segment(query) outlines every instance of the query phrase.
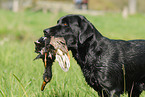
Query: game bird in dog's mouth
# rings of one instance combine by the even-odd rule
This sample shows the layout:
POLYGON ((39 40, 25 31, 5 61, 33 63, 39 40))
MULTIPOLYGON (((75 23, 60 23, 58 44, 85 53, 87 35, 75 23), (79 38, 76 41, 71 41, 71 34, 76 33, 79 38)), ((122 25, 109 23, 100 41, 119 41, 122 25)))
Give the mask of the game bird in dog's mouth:
POLYGON ((34 60, 41 58, 43 60, 45 68, 45 71, 43 76, 43 80, 44 80, 42 84, 41 90, 43 91, 47 83, 51 80, 52 76, 51 66, 55 59, 56 57, 56 59, 59 63, 59 64, 63 71, 67 72, 69 70, 70 64, 69 58, 68 49, 66 45, 65 41, 63 37, 55 37, 53 36, 48 38, 46 37, 42 37, 38 40, 34 42, 35 44, 35 52, 39 54, 34 60))

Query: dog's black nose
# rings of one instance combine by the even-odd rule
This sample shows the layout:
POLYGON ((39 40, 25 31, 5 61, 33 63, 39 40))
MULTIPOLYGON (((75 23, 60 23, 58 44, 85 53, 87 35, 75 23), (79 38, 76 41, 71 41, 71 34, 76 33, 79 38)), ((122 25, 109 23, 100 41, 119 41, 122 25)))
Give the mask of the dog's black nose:
POLYGON ((43 32, 44 32, 44 36, 48 36, 49 32, 50 34, 50 29, 48 28, 49 29, 44 29, 43 32))
POLYGON ((43 32, 45 33, 49 33, 50 31, 50 29, 44 29, 43 32))

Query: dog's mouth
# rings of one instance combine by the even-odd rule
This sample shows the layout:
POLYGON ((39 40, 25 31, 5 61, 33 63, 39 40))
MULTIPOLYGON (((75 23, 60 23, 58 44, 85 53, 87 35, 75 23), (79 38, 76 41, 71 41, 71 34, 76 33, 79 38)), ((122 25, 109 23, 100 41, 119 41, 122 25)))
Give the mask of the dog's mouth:
POLYGON ((40 54, 33 60, 41 58, 43 60, 44 63, 44 66, 45 66, 45 75, 43 76, 43 79, 44 80, 40 90, 41 89, 43 91, 46 85, 51 80, 51 77, 49 77, 49 75, 52 75, 52 74, 50 74, 51 71, 51 69, 48 69, 48 67, 50 68, 54 61, 56 57, 56 61, 58 61, 58 62, 63 71, 67 72, 69 70, 69 67, 70 67, 70 58, 68 53, 68 49, 66 45, 66 43, 63 37, 54 37, 54 36, 51 36, 51 38, 47 38, 47 37, 42 37, 40 39, 33 43, 35 43, 35 51, 36 53, 40 54), (46 70, 50 70, 50 72, 46 70), (45 75, 48 75, 48 76, 45 76, 45 75), (48 79, 50 79, 48 80, 48 79), (49 73, 48 72, 49 72, 49 73), (48 74, 47 74, 48 73, 48 74))

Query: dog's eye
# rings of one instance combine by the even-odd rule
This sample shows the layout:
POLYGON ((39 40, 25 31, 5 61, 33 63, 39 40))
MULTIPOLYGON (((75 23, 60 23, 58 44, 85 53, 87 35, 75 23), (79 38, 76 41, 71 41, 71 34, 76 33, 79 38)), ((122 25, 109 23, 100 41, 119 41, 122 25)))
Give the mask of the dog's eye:
POLYGON ((64 22, 64 26, 67 26, 66 22, 65 24, 64 22))

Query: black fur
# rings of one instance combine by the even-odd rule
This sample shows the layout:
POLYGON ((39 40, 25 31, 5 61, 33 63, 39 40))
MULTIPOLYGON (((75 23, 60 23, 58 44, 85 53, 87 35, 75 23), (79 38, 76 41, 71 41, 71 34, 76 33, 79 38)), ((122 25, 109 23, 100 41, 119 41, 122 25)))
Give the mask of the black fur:
POLYGON ((84 16, 78 15, 68 15, 59 19, 57 25, 53 27, 44 30, 44 33, 45 37, 55 36, 64 37, 66 41, 68 48, 68 49, 72 51, 73 56, 81 68, 82 71, 86 81, 93 89, 97 91, 100 96, 108 97, 119 96, 124 92, 124 84, 126 90, 129 94, 129 96, 134 97, 138 97, 145 88, 145 40, 133 40, 129 41, 119 40, 114 40, 103 37, 100 33, 84 16), (125 69, 122 69, 124 65, 125 69), (125 84, 124 82, 125 79, 125 84))

